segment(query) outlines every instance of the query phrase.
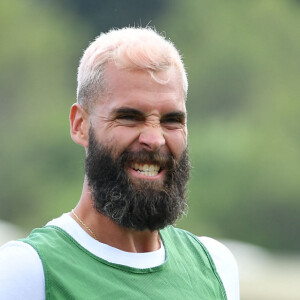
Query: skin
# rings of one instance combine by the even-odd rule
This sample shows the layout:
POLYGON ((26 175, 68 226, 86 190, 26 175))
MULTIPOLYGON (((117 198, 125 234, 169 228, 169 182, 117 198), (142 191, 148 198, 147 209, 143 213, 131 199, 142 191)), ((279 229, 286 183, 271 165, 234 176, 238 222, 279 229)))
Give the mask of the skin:
MULTIPOLYGON (((77 102, 72 106, 70 114, 71 136, 76 143, 83 146, 87 151, 89 126, 92 124, 98 142, 107 146, 115 158, 126 150, 138 152, 143 149, 150 151, 160 151, 167 154, 171 154, 178 160, 187 145, 186 110, 181 78, 179 71, 174 66, 165 71, 156 72, 154 76, 168 83, 162 84, 157 82, 152 79, 149 73, 143 70, 119 70, 111 63, 106 66, 104 75, 108 83, 108 91, 105 96, 100 97, 89 114, 77 102)), ((158 231, 150 232, 149 230, 137 231, 120 227, 107 217, 101 214, 94 209, 90 190, 85 177, 81 198, 75 209, 76 214, 89 226, 96 235, 99 241, 124 251, 133 252, 147 252, 157 250, 160 246, 158 231)), ((158 186, 163 184, 165 174, 164 170, 152 177, 143 175, 130 167, 126 170, 133 183, 143 180, 151 180, 158 186)))

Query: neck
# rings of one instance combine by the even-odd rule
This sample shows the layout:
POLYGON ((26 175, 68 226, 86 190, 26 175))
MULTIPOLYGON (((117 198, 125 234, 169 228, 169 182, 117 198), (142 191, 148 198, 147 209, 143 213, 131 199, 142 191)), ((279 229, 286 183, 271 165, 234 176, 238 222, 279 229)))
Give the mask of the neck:
POLYGON ((85 180, 81 197, 81 198, 74 211, 86 226, 84 226, 72 213, 71 215, 88 234, 92 236, 91 232, 86 228, 89 228, 94 234, 96 239, 101 242, 124 251, 140 253, 145 252, 149 252, 157 250, 160 248, 160 240, 158 231, 154 231, 152 232, 148 230, 138 231, 121 227, 118 225, 108 217, 96 211, 93 206, 93 202, 89 188, 85 180))

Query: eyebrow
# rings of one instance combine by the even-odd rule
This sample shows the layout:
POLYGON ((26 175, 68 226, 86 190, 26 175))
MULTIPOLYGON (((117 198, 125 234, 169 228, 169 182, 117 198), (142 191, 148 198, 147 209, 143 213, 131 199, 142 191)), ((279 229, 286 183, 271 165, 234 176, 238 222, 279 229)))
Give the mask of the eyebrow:
MULTIPOLYGON (((145 118, 146 116, 146 114, 139 110, 133 108, 125 107, 121 107, 116 109, 112 112, 115 116, 123 114, 134 115, 141 118, 145 118)), ((161 121, 163 121, 169 118, 174 118, 183 123, 186 119, 186 113, 181 111, 174 111, 165 114, 161 116, 161 121)))
POLYGON ((136 109, 132 108, 124 107, 120 107, 122 108, 119 108, 113 111, 114 116, 115 115, 124 114, 134 115, 142 117, 146 116, 145 115, 144 113, 136 109))
POLYGON ((181 122, 184 123, 186 119, 186 113, 185 113, 181 111, 173 111, 175 112, 171 112, 166 114, 161 117, 162 122, 163 121, 166 120, 170 118, 176 119, 181 122))

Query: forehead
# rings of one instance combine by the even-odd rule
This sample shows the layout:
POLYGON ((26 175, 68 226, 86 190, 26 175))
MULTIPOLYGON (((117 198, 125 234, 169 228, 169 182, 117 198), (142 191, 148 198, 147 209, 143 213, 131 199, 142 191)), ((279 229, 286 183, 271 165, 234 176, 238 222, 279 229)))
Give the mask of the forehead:
POLYGON ((168 70, 156 72, 154 74, 156 80, 153 79, 149 72, 142 70, 119 70, 112 64, 108 64, 104 72, 104 76, 106 83, 107 91, 103 97, 97 101, 97 104, 103 113, 108 113, 116 109, 123 107, 135 108, 146 113, 157 112, 155 113, 162 114, 172 111, 180 111, 185 113, 186 109, 183 88, 182 79, 179 71, 174 67, 169 68, 168 70))

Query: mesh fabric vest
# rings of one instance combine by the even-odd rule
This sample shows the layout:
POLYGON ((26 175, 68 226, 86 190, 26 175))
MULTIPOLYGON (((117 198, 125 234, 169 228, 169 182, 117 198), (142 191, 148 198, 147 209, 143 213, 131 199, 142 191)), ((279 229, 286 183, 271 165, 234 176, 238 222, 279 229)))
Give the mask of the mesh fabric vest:
POLYGON ((210 300, 214 299, 227 299, 224 288, 210 256, 197 237, 185 231, 170 226, 160 231, 161 236, 166 250, 166 260, 164 264, 156 267, 145 269, 138 269, 108 262, 92 254, 76 242, 73 238, 60 228, 53 226, 47 226, 40 229, 36 229, 23 241, 31 245, 38 253, 42 262, 45 276, 46 299, 147 299, 183 299, 187 300, 196 299, 210 300))

